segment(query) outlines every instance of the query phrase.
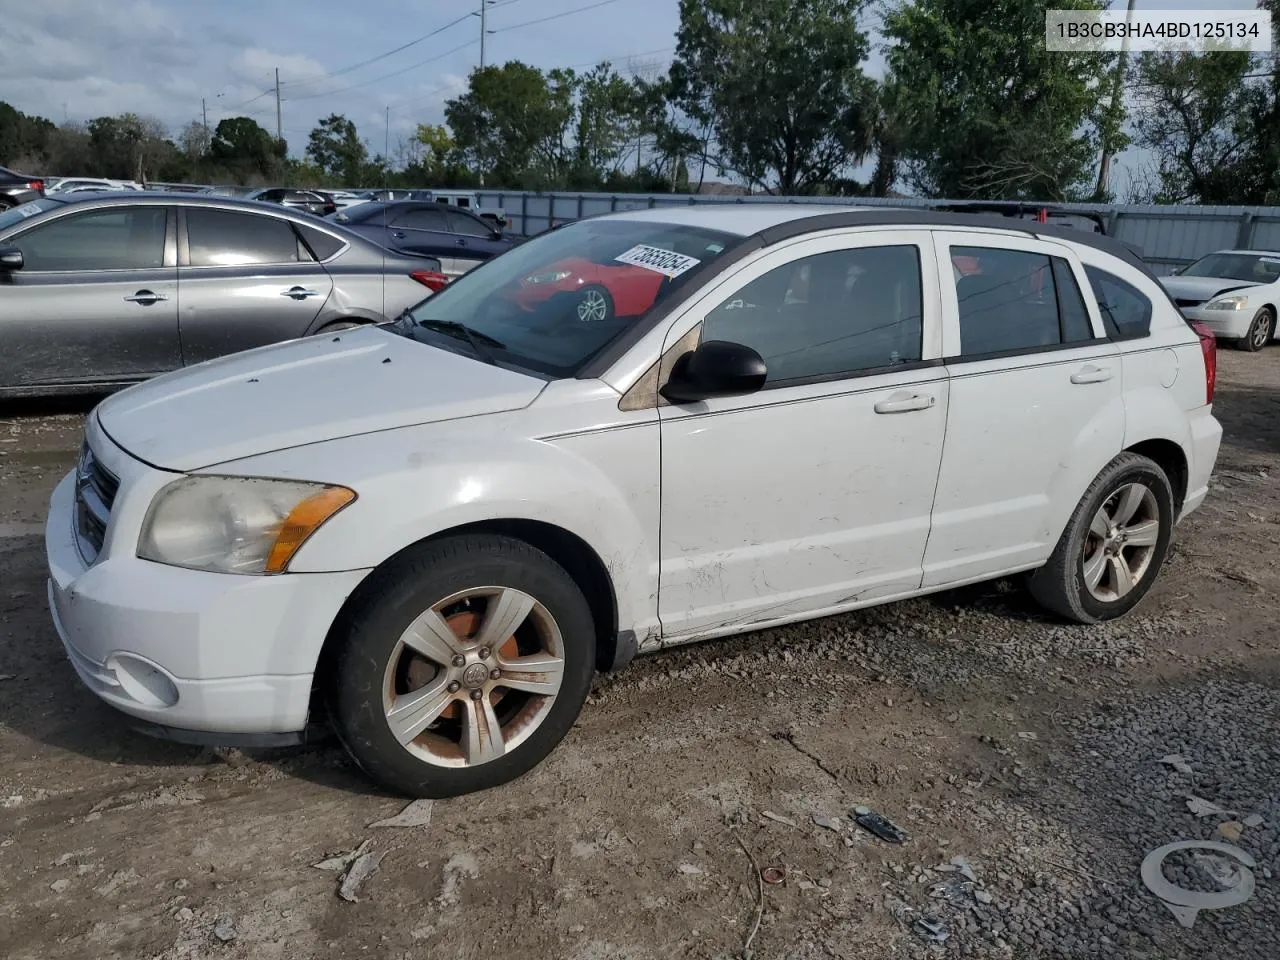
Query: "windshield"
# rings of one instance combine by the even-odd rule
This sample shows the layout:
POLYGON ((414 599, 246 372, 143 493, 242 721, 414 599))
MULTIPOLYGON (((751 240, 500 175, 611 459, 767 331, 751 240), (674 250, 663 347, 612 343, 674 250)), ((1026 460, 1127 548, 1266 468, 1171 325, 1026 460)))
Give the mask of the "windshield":
POLYGON ((1247 282, 1270 283, 1280 279, 1280 255, 1275 256, 1247 253, 1215 253, 1200 259, 1184 269, 1180 275, 1188 276, 1232 279, 1247 282))
POLYGON ((734 236, 711 230, 642 220, 591 219, 548 231, 476 268, 410 311, 398 329, 402 333, 432 342, 422 331, 439 330, 442 325, 464 326, 487 345, 494 360, 554 376, 573 376, 588 360, 644 316, 653 305, 683 285, 737 240, 734 236))
POLYGON ((18 224, 38 214, 62 205, 62 202, 51 198, 41 198, 31 202, 0 212, 0 233, 13 225, 18 224))

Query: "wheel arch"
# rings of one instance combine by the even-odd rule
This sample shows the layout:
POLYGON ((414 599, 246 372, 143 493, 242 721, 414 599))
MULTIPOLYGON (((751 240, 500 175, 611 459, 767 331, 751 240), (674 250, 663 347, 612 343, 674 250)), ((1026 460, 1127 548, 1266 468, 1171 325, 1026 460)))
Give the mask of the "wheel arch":
POLYGON ((1185 451, 1177 442, 1164 438, 1153 438, 1138 442, 1126 447, 1126 451, 1146 457, 1159 465, 1169 479, 1172 489, 1175 507, 1175 518, 1180 514, 1186 497, 1189 478, 1189 464, 1185 451))
POLYGON ((568 530, 548 522, 518 518, 502 518, 463 523, 441 530, 408 544, 371 570, 344 602, 326 636, 319 655, 313 687, 316 692, 323 690, 332 674, 345 613, 360 600, 372 585, 378 572, 395 563, 408 552, 426 544, 465 535, 491 534, 519 540, 543 552, 565 569, 582 591, 590 608, 595 626, 596 670, 608 672, 625 666, 635 655, 637 645, 634 632, 618 630, 618 604, 613 579, 603 559, 585 540, 568 530))

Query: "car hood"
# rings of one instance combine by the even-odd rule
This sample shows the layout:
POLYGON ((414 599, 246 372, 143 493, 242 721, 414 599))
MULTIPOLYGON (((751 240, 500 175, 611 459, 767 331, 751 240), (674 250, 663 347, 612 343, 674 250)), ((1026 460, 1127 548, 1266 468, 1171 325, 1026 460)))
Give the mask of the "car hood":
POLYGON ((1255 283, 1228 278, 1173 276, 1159 278, 1163 286, 1176 298, 1205 301, 1225 292, 1259 285, 1255 283))
POLYGON ((373 327, 332 336, 312 337, 259 348, 176 371, 132 387, 103 401, 95 412, 104 431, 122 448, 145 462, 164 469, 187 471, 296 446, 388 429, 510 411, 530 405, 546 384, 544 380, 489 365, 373 327))

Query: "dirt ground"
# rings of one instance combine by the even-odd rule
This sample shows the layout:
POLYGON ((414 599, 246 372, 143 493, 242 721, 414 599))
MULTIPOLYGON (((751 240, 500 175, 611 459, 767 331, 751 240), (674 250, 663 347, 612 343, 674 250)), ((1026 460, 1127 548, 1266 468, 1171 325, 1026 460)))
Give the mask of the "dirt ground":
POLYGON ((762 910, 750 952, 757 958, 1032 957, 1280 957, 1280 643, 1274 603, 1280 580, 1280 348, 1258 355, 1222 351, 1216 411, 1227 433, 1210 499, 1175 535, 1175 550, 1150 598, 1124 622, 1090 628, 1064 626, 1039 614, 1015 583, 1001 583, 652 656, 599 681, 570 738, 534 773, 499 790, 434 805, 426 827, 370 828, 405 805, 372 789, 333 744, 252 754, 177 746, 141 738, 79 684, 48 621, 40 527, 50 489, 74 461, 87 402, 0 408, 0 956, 21 960, 144 958, 563 957, 584 960, 740 956, 762 910), (1257 859, 1253 899, 1181 926, 1139 881, 1141 858, 1164 842, 1210 838, 1221 821, 1247 821, 1236 844, 1257 859), (336 896, 341 872, 311 866, 366 842, 385 857, 351 903, 336 896), (848 823, 854 804, 873 806, 909 833, 906 844, 891 846, 848 823), (1197 818, 1186 808, 1193 795, 1233 812, 1197 818), (784 882, 758 886, 758 867, 782 867, 784 882), (1186 769, 1159 760, 1169 753, 1185 757, 1186 769))

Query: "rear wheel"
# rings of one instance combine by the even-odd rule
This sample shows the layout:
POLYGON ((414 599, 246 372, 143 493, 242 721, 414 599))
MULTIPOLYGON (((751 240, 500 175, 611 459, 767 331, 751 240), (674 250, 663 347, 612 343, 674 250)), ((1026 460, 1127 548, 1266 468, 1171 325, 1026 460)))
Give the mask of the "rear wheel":
POLYGON ((1255 316, 1245 337, 1236 343, 1242 349, 1249 352, 1257 352, 1268 346, 1275 333, 1276 316, 1269 307, 1262 307, 1255 316))
POLYGON ((1175 509, 1171 485, 1165 473, 1154 461, 1136 454, 1126 453, 1116 458, 1101 472, 1082 498, 1049 560, 1029 578, 1030 589, 1036 600, 1047 609, 1080 623, 1094 623, 1120 617, 1137 605, 1150 589, 1165 559, 1172 533, 1175 509))
POLYGON ((572 726, 588 693, 594 665, 594 627, 588 603, 573 580, 557 563, 528 544, 505 537, 476 535, 423 544, 383 571, 340 621, 330 700, 337 733, 360 765, 377 780, 407 795, 442 798, 489 788, 519 777, 549 754, 572 726))

